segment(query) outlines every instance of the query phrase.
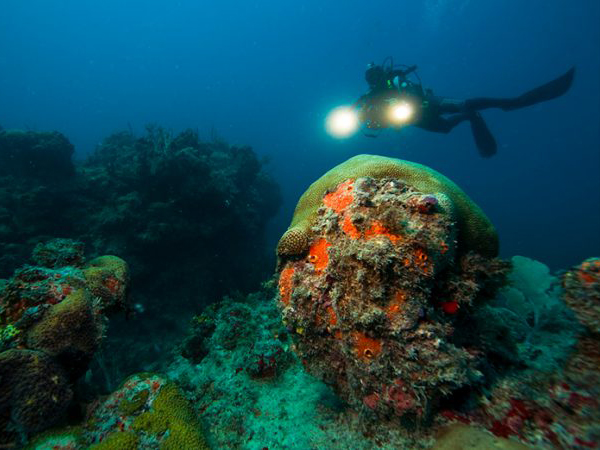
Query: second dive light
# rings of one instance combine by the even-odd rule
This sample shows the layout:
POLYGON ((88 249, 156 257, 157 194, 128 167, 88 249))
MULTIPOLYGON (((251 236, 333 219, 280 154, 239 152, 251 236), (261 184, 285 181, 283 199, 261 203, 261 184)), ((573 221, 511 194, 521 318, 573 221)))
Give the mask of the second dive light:
POLYGON ((341 106, 332 110, 328 115, 326 121, 326 128, 329 134, 338 138, 345 138, 351 136, 359 127, 359 119, 356 111, 353 107, 345 106, 341 106))
POLYGON ((413 117, 414 113, 414 109, 413 105, 409 102, 403 100, 401 101, 395 101, 391 103, 388 109, 388 119, 392 125, 402 125, 410 122, 413 117))

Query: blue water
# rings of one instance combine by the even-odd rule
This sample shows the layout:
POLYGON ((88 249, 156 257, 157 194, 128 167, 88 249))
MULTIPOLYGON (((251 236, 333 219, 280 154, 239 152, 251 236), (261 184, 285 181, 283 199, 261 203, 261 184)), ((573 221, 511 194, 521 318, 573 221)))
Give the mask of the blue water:
POLYGON ((373 153, 411 160, 431 166, 454 180, 485 210, 499 230, 503 256, 526 255, 561 269, 600 252, 600 4, 597 0, 506 0, 488 1, 448 0, 301 2, 270 1, 240 2, 74 0, 64 1, 4 0, 0 8, 0 123, 4 128, 57 129, 68 135, 82 158, 112 131, 129 127, 141 134, 146 123, 155 122, 177 131, 192 126, 208 139, 213 129, 229 143, 251 145, 259 154, 271 158, 271 169, 283 187, 285 206, 271 228, 273 243, 286 227, 297 198, 309 184, 334 165, 358 153, 373 153), (325 134, 323 123, 329 108, 353 101, 367 89, 362 75, 368 61, 379 62, 391 54, 397 63, 417 64, 424 85, 441 95, 456 97, 514 95, 556 77, 574 64, 578 68, 574 85, 564 97, 515 112, 486 111, 484 115, 499 144, 499 154, 486 161, 476 153, 468 125, 463 124, 448 135, 438 135, 412 128, 371 139, 358 135, 340 142, 325 134))

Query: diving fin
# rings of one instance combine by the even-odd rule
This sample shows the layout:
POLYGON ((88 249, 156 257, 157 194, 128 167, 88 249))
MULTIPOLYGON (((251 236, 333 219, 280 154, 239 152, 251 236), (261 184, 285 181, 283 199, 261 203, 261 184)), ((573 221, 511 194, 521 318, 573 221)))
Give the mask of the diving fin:
POLYGON ((529 91, 516 98, 509 100, 506 105, 500 107, 507 112, 508 111, 525 107, 559 97, 568 91, 572 84, 574 78, 575 68, 573 67, 559 77, 551 81, 529 91))
POLYGON ((490 108, 499 108, 505 111, 509 111, 522 108, 559 97, 568 91, 572 84, 575 72, 575 68, 573 67, 562 75, 551 81, 524 93, 518 97, 510 98, 487 98, 489 97, 467 99, 465 102, 465 109, 467 112, 472 111, 479 111, 490 108))
POLYGON ((472 132, 476 145, 481 156, 487 158, 493 156, 497 150, 497 143, 480 113, 474 112, 469 118, 472 132))

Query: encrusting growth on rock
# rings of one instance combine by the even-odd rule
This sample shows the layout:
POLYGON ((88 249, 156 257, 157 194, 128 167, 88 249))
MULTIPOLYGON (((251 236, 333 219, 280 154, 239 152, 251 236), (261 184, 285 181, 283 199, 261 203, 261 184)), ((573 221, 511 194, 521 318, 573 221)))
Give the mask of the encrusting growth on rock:
MULTIPOLYGON (((389 178, 398 179, 422 193, 435 195, 440 203, 452 204, 455 210, 461 250, 472 251, 490 257, 496 256, 498 252, 498 238, 494 227, 480 208, 453 182, 441 174, 423 165, 398 159, 372 155, 358 155, 331 169, 312 184, 301 197, 296 207, 291 224, 280 240, 277 249, 278 256, 300 255, 306 251, 311 237, 311 228, 317 217, 317 211, 323 202, 327 203, 327 193, 346 180, 367 177, 376 179, 389 178)), ((337 200, 341 209, 351 196, 347 195, 337 200)), ((334 211, 337 206, 331 205, 334 211)))
POLYGON ((442 398, 481 379, 478 353, 454 341, 455 325, 501 284, 509 264, 490 257, 498 252, 495 230, 483 213, 451 181, 423 166, 392 159, 362 155, 333 169, 312 185, 299 201, 290 230, 283 236, 279 249, 297 247, 300 230, 304 230, 307 246, 300 255, 280 251, 279 305, 288 330, 294 334, 295 350, 308 371, 332 385, 343 399, 367 416, 400 418, 404 421, 423 421, 431 415, 442 398), (294 245, 290 244, 290 232, 294 237, 294 245))
POLYGON ((104 256, 85 263, 82 243, 66 239, 54 239, 36 246, 33 255, 38 266, 23 266, 8 280, 0 280, 0 446, 22 441, 30 433, 42 431, 60 420, 68 409, 73 398, 72 383, 86 372, 105 335, 109 313, 126 308, 129 277, 128 265, 116 256, 104 256))

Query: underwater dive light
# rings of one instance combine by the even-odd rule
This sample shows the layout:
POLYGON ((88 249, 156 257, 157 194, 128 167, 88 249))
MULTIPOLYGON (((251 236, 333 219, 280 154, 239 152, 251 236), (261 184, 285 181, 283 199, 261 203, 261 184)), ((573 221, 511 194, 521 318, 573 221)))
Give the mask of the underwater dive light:
POLYGON ((357 113, 352 107, 345 106, 341 106, 332 110, 328 115, 326 121, 326 128, 328 133, 333 136, 339 138, 345 138, 350 136, 359 128, 359 121, 357 113))
POLYGON ((412 105, 407 102, 403 101, 401 102, 396 102, 391 105, 388 111, 388 118, 390 122, 396 125, 404 124, 410 121, 414 113, 414 109, 412 105))

